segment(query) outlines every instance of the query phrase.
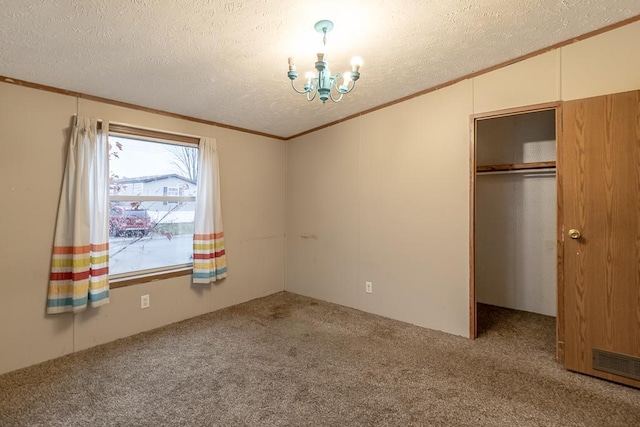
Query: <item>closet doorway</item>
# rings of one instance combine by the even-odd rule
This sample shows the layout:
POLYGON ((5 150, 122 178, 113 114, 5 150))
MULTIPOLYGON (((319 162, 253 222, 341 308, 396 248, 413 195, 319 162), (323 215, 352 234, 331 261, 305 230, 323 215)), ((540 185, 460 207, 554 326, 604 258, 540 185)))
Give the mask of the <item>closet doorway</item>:
POLYGON ((476 115, 472 116, 471 172, 470 313, 470 336, 474 338, 492 325, 481 323, 488 318, 483 315, 479 316, 479 311, 493 309, 540 314, 555 319, 557 315, 558 276, 557 269, 558 202, 556 169, 559 103, 545 104, 476 115))

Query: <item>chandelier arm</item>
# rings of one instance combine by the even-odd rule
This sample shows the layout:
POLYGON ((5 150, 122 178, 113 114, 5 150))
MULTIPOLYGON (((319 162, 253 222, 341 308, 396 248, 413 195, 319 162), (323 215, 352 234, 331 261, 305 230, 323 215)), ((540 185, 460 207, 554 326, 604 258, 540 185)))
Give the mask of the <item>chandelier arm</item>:
POLYGON ((356 82, 355 80, 351 80, 351 84, 347 91, 343 92, 343 94, 347 94, 351 92, 354 89, 356 82))
POLYGON ((311 90, 307 92, 306 96, 308 101, 313 101, 318 93, 317 88, 316 86, 316 89, 312 91, 311 90), (310 96, 311 92, 313 92, 313 96, 310 96))
POLYGON ((333 88, 336 86, 332 86, 332 90, 329 92, 330 98, 334 103, 340 102, 344 94, 345 93, 337 92, 341 94, 340 95, 336 100, 333 95, 333 88))
MULTIPOLYGON (((341 90, 340 87, 345 87, 343 86, 338 86, 337 83, 336 84, 337 91, 342 95, 347 94, 352 91, 355 86, 355 80, 350 80, 346 90, 341 90)), ((344 77, 344 73, 338 72, 335 76, 335 81, 337 82, 338 81, 344 77)))
POLYGON ((291 84, 294 91, 300 94, 306 94, 310 91, 306 90, 301 90, 303 91, 298 90, 295 86, 294 80, 291 80, 291 84))

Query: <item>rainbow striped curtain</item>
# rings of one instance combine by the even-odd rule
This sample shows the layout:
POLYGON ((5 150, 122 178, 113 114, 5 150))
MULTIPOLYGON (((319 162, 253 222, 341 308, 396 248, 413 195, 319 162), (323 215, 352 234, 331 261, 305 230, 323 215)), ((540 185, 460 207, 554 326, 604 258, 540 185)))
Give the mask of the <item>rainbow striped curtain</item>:
POLYGON ((216 140, 211 138, 201 138, 199 146, 198 173, 194 235, 193 243, 194 247, 193 262, 193 283, 202 283, 207 284, 226 277, 227 270, 220 200, 220 190, 218 164, 218 158, 216 150, 216 140))
POLYGON ((96 307, 109 302, 108 264, 108 179, 109 175, 108 154, 108 124, 104 122, 99 132, 97 119, 76 116, 72 132, 58 211, 47 300, 47 313, 80 312, 89 306, 96 307))

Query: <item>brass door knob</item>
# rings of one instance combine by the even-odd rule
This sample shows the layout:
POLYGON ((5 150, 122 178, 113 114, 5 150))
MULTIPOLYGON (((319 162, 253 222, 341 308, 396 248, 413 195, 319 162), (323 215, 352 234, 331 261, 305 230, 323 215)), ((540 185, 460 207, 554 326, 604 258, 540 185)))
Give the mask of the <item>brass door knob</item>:
POLYGON ((570 229, 568 233, 569 237, 572 239, 579 239, 581 236, 581 234, 579 230, 575 229, 570 229))

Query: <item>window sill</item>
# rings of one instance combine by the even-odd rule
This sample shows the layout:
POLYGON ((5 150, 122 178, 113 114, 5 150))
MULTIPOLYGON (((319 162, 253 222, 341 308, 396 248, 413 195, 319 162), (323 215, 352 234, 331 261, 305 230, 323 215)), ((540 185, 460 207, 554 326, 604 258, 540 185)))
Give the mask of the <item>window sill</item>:
POLYGON ((156 281, 181 276, 190 275, 194 272, 190 266, 189 268, 185 268, 160 272, 138 275, 134 275, 123 278, 113 279, 109 279, 109 288, 112 289, 156 281))

